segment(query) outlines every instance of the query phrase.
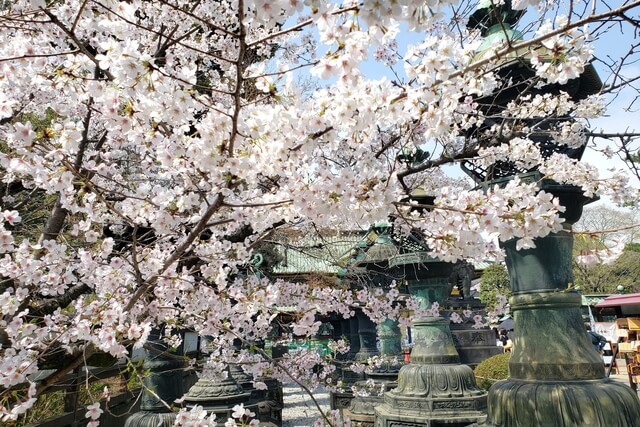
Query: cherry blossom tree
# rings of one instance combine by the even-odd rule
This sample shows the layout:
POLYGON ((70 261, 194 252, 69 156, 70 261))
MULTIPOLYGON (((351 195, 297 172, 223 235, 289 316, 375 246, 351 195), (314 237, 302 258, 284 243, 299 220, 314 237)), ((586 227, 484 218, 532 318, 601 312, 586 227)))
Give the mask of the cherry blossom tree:
MULTIPOLYGON (((240 359, 257 378, 268 369, 282 377, 289 376, 311 388, 324 379, 299 361, 282 361, 276 366, 260 354, 230 351, 232 340, 256 341, 266 336, 280 306, 297 306, 296 335, 309 336, 319 329, 314 316, 330 313, 351 317, 355 307, 364 306, 379 320, 399 312, 388 294, 289 282, 253 274, 250 265, 257 248, 277 230, 292 229, 305 233, 350 226, 364 229, 393 218, 396 230, 422 234, 433 255, 449 261, 502 255, 494 240, 518 239, 519 248, 532 247, 534 239, 562 228, 559 202, 536 185, 515 179, 502 188, 472 189, 442 167, 470 160, 483 167, 507 160, 525 169, 536 164, 548 179, 580 186, 587 195, 606 195, 617 201, 634 204, 638 195, 624 172, 600 177, 596 168, 561 155, 543 156, 534 136, 543 129, 560 145, 579 148, 589 141, 588 121, 604 114, 608 96, 635 90, 627 66, 637 55, 638 1, 626 1, 613 9, 601 2, 512 0, 514 10, 528 10, 522 37, 482 49, 481 24, 466 26, 476 3, 456 0, 332 2, 312 0, 18 0, 0 3, 0 164, 3 182, 0 276, 0 420, 12 420, 29 409, 41 393, 98 352, 125 359, 145 343, 151 329, 164 324, 167 341, 175 345, 180 341, 179 329, 188 328, 208 337, 211 347, 207 370, 212 375, 227 363, 240 359), (503 108, 486 110, 482 102, 515 85, 499 73, 507 57, 527 60, 530 87, 553 85, 561 89, 545 96, 524 90, 503 108), (608 86, 601 93, 576 101, 561 90, 594 61, 608 86), (622 57, 596 57, 591 42, 621 32, 630 49, 622 57), (421 210, 407 197, 417 188, 436 196, 434 203, 421 210), (28 378, 54 361, 57 371, 36 386, 28 378), (368 73, 375 65, 388 68, 388 78, 371 78, 368 73), (22 228, 21 219, 35 217, 36 207, 49 215, 22 228), (406 46, 406 33, 420 34, 420 42, 406 46), (479 145, 478 128, 490 145, 479 145), (496 126, 483 126, 490 117, 496 126), (571 120, 545 120, 561 116, 571 120)), ((99 412, 92 406, 87 415, 95 426, 99 412)), ((497 17, 505 1, 493 1, 497 17)), ((322 362, 309 357, 310 366, 322 362)))

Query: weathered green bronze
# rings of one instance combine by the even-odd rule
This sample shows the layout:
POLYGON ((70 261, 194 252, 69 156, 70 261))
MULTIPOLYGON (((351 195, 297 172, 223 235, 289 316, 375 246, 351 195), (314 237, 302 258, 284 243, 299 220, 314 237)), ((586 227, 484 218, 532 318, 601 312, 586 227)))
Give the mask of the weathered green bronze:
MULTIPOLYGON (((489 392, 487 425, 494 427, 621 427, 640 425, 640 402, 632 388, 605 378, 604 364, 587 337, 580 310, 581 296, 568 288, 572 279, 572 240, 571 227, 579 218, 586 200, 580 189, 569 185, 561 185, 542 178, 534 165, 526 178, 538 182, 541 190, 552 193, 567 210, 562 215, 565 221, 563 230, 535 240, 536 248, 517 251, 515 240, 503 244, 513 292, 510 302, 515 324, 514 343, 509 365, 509 378, 494 385, 489 392)), ((518 98, 524 90, 534 86, 531 79, 535 78, 527 60, 528 53, 515 50, 505 58, 499 72, 506 82, 503 90, 482 102, 486 117, 497 117, 499 112, 505 112, 508 102, 518 98)), ((518 40, 518 35, 511 28, 523 14, 512 10, 510 0, 505 0, 500 6, 484 1, 469 21, 469 26, 480 30, 485 37, 518 40)), ((536 88, 538 94, 565 92, 575 101, 600 91, 603 84, 591 64, 586 64, 583 74, 564 85, 546 85, 542 80, 536 88)), ((495 182, 496 178, 510 179, 521 170, 509 162, 499 167, 483 169, 471 164, 464 169, 479 183, 495 182)), ((569 149, 555 144, 551 136, 542 134, 535 139, 547 155, 559 152, 579 161, 584 148, 569 149)), ((570 122, 570 116, 548 118, 570 122)), ((478 138, 479 146, 493 144, 478 138)), ((504 122, 517 119, 502 115, 504 122)), ((547 52, 541 47, 537 50, 543 57, 547 52)), ((487 119, 484 127, 497 124, 487 119)), ((484 47, 477 55, 484 55, 484 47)))
MULTIPOLYGON (((375 427, 403 426, 424 427, 443 425, 454 427, 464 426, 485 420, 486 400, 487 396, 485 392, 477 388, 471 368, 460 363, 449 326, 449 320, 438 316, 415 317, 413 324, 414 345, 411 355, 411 363, 402 367, 399 373, 397 388, 385 393, 383 397, 383 404, 375 408, 375 427)), ((389 262, 390 269, 398 269, 398 276, 404 276, 408 283, 410 292, 418 298, 423 309, 428 309, 434 301, 446 301, 451 291, 452 286, 448 280, 454 265, 429 258, 426 252, 398 255, 389 262)))
POLYGON ((401 332, 397 321, 387 319, 377 326, 378 337, 380 342, 380 354, 387 356, 397 356, 402 353, 401 342, 401 332))
POLYGON ((516 251, 514 241, 504 244, 513 292, 510 302, 515 324, 514 344, 509 364, 509 378, 494 385, 489 392, 487 425, 517 427, 541 426, 558 427, 612 427, 635 426, 640 422, 640 402, 635 392, 629 387, 606 378, 602 359, 595 350, 585 331, 580 310, 581 296, 567 287, 572 280, 572 241, 571 226, 579 217, 585 200, 579 188, 543 182, 542 189, 554 193, 565 207, 565 230, 536 240, 536 248, 516 251))
POLYGON ((179 353, 170 353, 167 345, 161 340, 162 336, 160 329, 154 329, 150 332, 148 341, 145 346, 143 368, 150 372, 143 380, 144 388, 140 410, 128 417, 125 423, 125 427, 166 427, 173 426, 177 415, 166 405, 171 405, 175 400, 182 397, 184 393, 184 384, 186 363, 179 353))
POLYGON ((375 413, 375 407, 383 403, 382 394, 396 387, 400 367, 401 341, 401 333, 397 321, 387 319, 378 325, 377 329, 380 342, 380 354, 388 360, 372 372, 367 374, 368 381, 356 382, 355 387, 365 391, 369 395, 356 395, 351 401, 349 407, 343 410, 343 414, 350 419, 352 427, 374 427, 375 413))
POLYGON ((356 310, 356 314, 358 321, 358 333, 360 344, 359 350, 355 356, 355 361, 365 361, 369 358, 379 354, 376 344, 376 340, 377 336, 376 331, 376 324, 361 310, 356 310))
POLYGON ((216 414, 216 422, 218 426, 223 426, 231 416, 234 405, 243 403, 244 407, 259 415, 258 402, 252 398, 252 392, 244 390, 242 386, 230 375, 225 378, 212 378, 200 377, 196 383, 191 387, 184 397, 184 404, 188 407, 192 407, 196 405, 200 405, 209 413, 216 414))
MULTIPOLYGON (((335 391, 330 393, 330 408, 334 410, 343 410, 349 406, 354 396, 352 392, 351 388, 355 383, 364 379, 364 374, 354 372, 347 367, 340 366, 337 368, 338 378, 342 391, 335 391)), ((349 351, 346 357, 341 358, 342 361, 356 360, 358 355, 362 355, 361 350, 361 343, 359 323, 359 319, 357 315, 348 319, 343 330, 349 341, 349 351)))

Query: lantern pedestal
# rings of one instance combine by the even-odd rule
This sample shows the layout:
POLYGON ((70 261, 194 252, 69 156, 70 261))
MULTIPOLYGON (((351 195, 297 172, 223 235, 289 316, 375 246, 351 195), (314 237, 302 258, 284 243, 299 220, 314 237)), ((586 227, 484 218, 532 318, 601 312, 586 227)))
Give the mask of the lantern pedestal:
MULTIPOLYGON (((384 394, 383 403, 375 408, 375 427, 387 427, 405 425, 416 427, 433 427, 443 425, 451 427, 460 427, 485 420, 486 402, 487 394, 476 386, 474 374, 470 367, 461 364, 452 336, 448 319, 439 316, 415 318, 413 322, 414 345, 411 356, 411 363, 401 367, 398 378, 398 387, 384 394)), ((389 263, 403 268, 411 294, 419 299, 422 308, 430 307, 432 302, 439 301, 444 303, 451 292, 451 285, 448 281, 453 265, 433 260, 424 254, 414 253, 406 255, 407 259, 403 261, 401 256, 389 263), (409 260, 417 257, 421 258, 415 260, 409 269, 409 260)))
POLYGON ((580 309, 581 297, 577 292, 568 290, 568 284, 572 282, 572 254, 573 238, 570 227, 580 216, 585 199, 578 187, 543 184, 542 189, 553 193, 565 208, 565 230, 535 240, 536 248, 515 251, 515 240, 504 243, 513 293, 510 303, 515 325, 514 343, 509 365, 509 379, 495 383, 489 391, 487 425, 510 427, 540 426, 559 427, 619 427, 636 425, 640 417, 640 402, 635 392, 629 387, 606 378, 602 359, 593 346, 583 323, 580 309))
POLYGON ((149 372, 143 379, 144 389, 139 411, 129 416, 125 423, 125 427, 169 427, 175 424, 176 414, 166 405, 171 405, 175 400, 182 397, 184 393, 184 383, 186 364, 180 353, 170 354, 168 345, 162 341, 163 334, 160 329, 152 329, 149 335, 149 340, 144 351, 145 355, 143 365, 143 369, 149 372))
POLYGON ((635 425, 640 418, 640 404, 634 391, 625 384, 617 383, 605 377, 603 361, 588 337, 581 319, 581 296, 574 292, 533 292, 523 295, 516 295, 511 298, 511 308, 516 324, 514 344, 509 365, 510 375, 508 379, 495 384, 489 391, 487 425, 517 427, 523 426, 575 427, 584 426, 619 427, 635 425))
POLYGON ((400 367, 401 339, 401 333, 397 322, 388 319, 377 326, 380 343, 380 353, 385 356, 395 359, 395 362, 390 361, 367 375, 368 380, 373 380, 373 383, 365 381, 361 381, 355 384, 356 388, 367 389, 371 389, 368 396, 357 396, 352 399, 348 408, 343 409, 343 416, 350 418, 353 427, 374 427, 375 413, 375 407, 383 403, 382 393, 389 391, 397 386, 397 380, 400 367))
POLYGON ((184 402, 186 406, 190 408, 200 404, 207 412, 215 414, 217 426, 222 426, 231 416, 234 406, 242 403, 245 408, 256 414, 259 414, 258 406, 258 402, 252 398, 252 392, 244 390, 232 376, 228 375, 225 379, 210 379, 202 377, 191 387, 184 397, 184 402))

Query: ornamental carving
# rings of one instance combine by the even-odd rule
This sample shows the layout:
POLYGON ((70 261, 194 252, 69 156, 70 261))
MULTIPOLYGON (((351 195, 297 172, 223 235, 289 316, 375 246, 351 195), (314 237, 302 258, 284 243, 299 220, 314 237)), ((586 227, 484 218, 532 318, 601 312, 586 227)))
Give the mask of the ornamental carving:
POLYGON ((429 397, 436 398, 459 397, 467 397, 483 395, 487 393, 477 388, 472 369, 466 365, 406 365, 402 370, 398 383, 398 387, 391 392, 396 396, 400 395, 416 397, 429 397))
POLYGON ((424 409, 429 407, 429 402, 427 401, 423 402, 419 401, 405 400, 399 400, 395 402, 395 406, 406 409, 424 409))
POLYGON ((348 408, 350 404, 352 399, 348 398, 342 398, 340 399, 336 399, 336 407, 339 409, 343 409, 348 408))
POLYGON ((246 394, 240 385, 232 381, 214 382, 210 380, 200 379, 191 387, 186 395, 186 400, 203 400, 213 398, 226 398, 239 395, 246 394))
POLYGON ((471 340, 472 343, 476 344, 480 344, 485 342, 484 334, 478 332, 474 332, 472 335, 471 340))
POLYGON ((433 406, 434 410, 439 409, 474 409, 475 405, 473 401, 461 400, 452 400, 448 401, 433 402, 433 406))

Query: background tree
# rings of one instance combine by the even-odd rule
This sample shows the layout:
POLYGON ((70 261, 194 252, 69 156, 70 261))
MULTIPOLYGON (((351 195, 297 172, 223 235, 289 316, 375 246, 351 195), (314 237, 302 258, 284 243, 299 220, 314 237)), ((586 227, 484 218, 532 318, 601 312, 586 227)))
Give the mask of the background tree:
POLYGON ((611 245, 621 241, 625 243, 631 243, 636 241, 640 232, 640 221, 635 211, 618 209, 610 205, 602 204, 598 204, 596 207, 586 206, 580 219, 574 226, 574 232, 579 234, 575 240, 576 249, 579 251, 587 249, 590 242, 596 246, 605 244, 611 245))
POLYGON ((573 270, 574 276, 574 285, 580 288, 582 293, 604 294, 616 292, 618 284, 624 286, 629 290, 638 289, 636 283, 639 277, 640 271, 636 240, 638 231, 638 222, 636 213, 632 211, 623 211, 603 204, 592 208, 587 207, 582 217, 575 227, 574 252, 576 259, 573 270))
POLYGON ((617 288, 620 285, 624 286, 626 293, 640 292, 640 253, 634 245, 634 243, 626 246, 623 252, 611 263, 601 263, 591 266, 586 266, 574 263, 574 285, 579 288, 583 294, 611 294, 619 292, 617 288))
POLYGON ((498 304, 498 294, 508 298, 511 296, 511 292, 510 279, 506 268, 503 264, 495 263, 487 267, 483 272, 480 281, 480 299, 488 311, 493 310, 498 304))

